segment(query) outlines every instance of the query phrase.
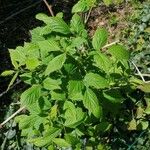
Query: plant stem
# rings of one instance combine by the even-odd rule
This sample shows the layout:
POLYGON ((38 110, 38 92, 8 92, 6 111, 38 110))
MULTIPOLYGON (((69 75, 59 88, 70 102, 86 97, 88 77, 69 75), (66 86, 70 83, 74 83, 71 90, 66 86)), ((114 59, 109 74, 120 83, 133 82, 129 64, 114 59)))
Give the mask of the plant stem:
POLYGON ((18 114, 24 109, 26 108, 24 106, 19 109, 13 114, 3 122, 0 124, 0 128, 1 128, 8 122, 18 114))
POLYGON ((52 17, 53 15, 54 17, 54 14, 52 10, 52 6, 48 4, 49 3, 45 0, 43 0, 43 1, 47 7, 52 17))

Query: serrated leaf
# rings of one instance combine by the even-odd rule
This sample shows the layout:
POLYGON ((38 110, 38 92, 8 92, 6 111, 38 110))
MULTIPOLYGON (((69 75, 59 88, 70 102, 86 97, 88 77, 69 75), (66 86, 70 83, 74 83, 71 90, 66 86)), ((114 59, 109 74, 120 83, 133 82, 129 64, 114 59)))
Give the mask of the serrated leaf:
POLYGON ((23 115, 19 115, 21 116, 17 116, 15 119, 16 122, 19 123, 19 129, 21 130, 29 128, 36 128, 38 130, 41 124, 44 122, 45 118, 43 117, 42 117, 35 115, 29 115, 31 116, 23 115))
POLYGON ((111 55, 117 59, 122 60, 123 59, 128 60, 129 58, 129 51, 127 51, 125 47, 121 45, 115 45, 111 46, 108 50, 108 51, 111 55))
POLYGON ((45 71, 45 74, 46 76, 53 72, 58 70, 62 68, 62 67, 65 62, 66 58, 66 54, 62 54, 58 56, 57 56, 49 62, 49 63, 45 71))
POLYGON ((21 103, 22 105, 28 107, 26 108, 31 107, 35 102, 36 104, 36 100, 37 102, 41 95, 41 86, 39 85, 33 85, 32 87, 28 89, 24 92, 22 93, 21 98, 21 103))
POLYGON ((130 131, 135 130, 137 129, 137 124, 135 119, 133 119, 129 122, 128 126, 128 130, 132 130, 130 131))
POLYGON ((0 76, 9 76, 13 74, 14 74, 15 71, 13 70, 6 70, 0 74, 2 75, 0 76))
POLYGON ((34 138, 29 140, 28 141, 34 144, 39 147, 43 147, 47 145, 50 145, 53 139, 58 136, 61 132, 61 129, 56 128, 52 127, 50 127, 43 137, 34 138))
POLYGON ((65 138, 67 142, 73 146, 76 146, 79 142, 80 144, 80 140, 78 138, 71 134, 65 134, 65 138))
POLYGON ((142 85, 138 86, 139 89, 146 93, 150 93, 150 83, 143 83, 142 85))
POLYGON ((123 100, 123 98, 119 90, 115 89, 110 89, 112 90, 104 91, 103 92, 103 96, 108 100, 113 103, 121 103, 123 100))
POLYGON ((17 71, 12 78, 8 86, 6 91, 8 91, 10 88, 14 83, 18 76, 19 72, 17 71))
POLYGON ((52 140, 57 146, 62 147, 67 147, 65 148, 72 146, 64 139, 59 138, 55 138, 52 140))
POLYGON ((46 15, 41 13, 41 14, 36 15, 36 18, 42 21, 44 21, 44 23, 45 23, 49 26, 52 31, 64 34, 70 34, 70 30, 69 27, 62 18, 58 17, 49 17, 46 15))
POLYGON ((108 31, 107 33, 106 29, 102 28, 98 28, 95 33, 93 37, 92 44, 94 49, 96 50, 100 50, 107 42, 108 36, 108 31))
POLYGON ((55 80, 48 77, 49 78, 47 78, 43 81, 43 85, 45 89, 49 90, 62 89, 60 88, 61 80, 55 80))
POLYGON ((89 112, 93 114, 96 118, 98 118, 102 117, 102 107, 100 105, 96 95, 91 89, 87 88, 85 92, 83 102, 84 106, 88 109, 89 112))
POLYGON ((71 20, 71 25, 70 23, 71 29, 71 31, 75 32, 79 34, 82 33, 83 29, 84 31, 84 26, 83 21, 82 21, 80 16, 78 14, 74 14, 71 20))
POLYGON ((57 109, 58 105, 54 105, 51 109, 50 114, 49 114, 51 119, 53 119, 57 117, 57 115, 58 107, 57 109))
POLYGON ((33 70, 40 65, 40 61, 36 58, 28 58, 26 61, 26 69, 33 70))
POLYGON ((68 101, 67 100, 64 104, 64 105, 63 109, 66 110, 64 118, 66 119, 64 125, 67 127, 74 128, 81 124, 83 122, 85 118, 85 113, 83 113, 82 109, 78 107, 76 108, 74 104, 72 102, 68 101))
POLYGON ((107 73, 109 73, 109 71, 112 66, 111 60, 104 54, 100 52, 99 52, 95 54, 94 57, 95 66, 96 66, 101 69, 107 73))
POLYGON ((70 80, 67 87, 68 89, 68 95, 69 99, 74 100, 82 100, 83 99, 82 90, 84 86, 82 82, 83 81, 80 81, 70 80))
POLYGON ((26 54, 24 53, 26 53, 23 48, 24 47, 19 46, 15 49, 17 50, 10 50, 12 49, 9 50, 11 61, 13 65, 15 68, 16 69, 18 69, 18 67, 25 64, 26 56, 26 54))
POLYGON ((87 11, 89 9, 86 4, 86 1, 84 0, 80 0, 73 6, 72 11, 72 13, 83 12, 87 11))
POLYGON ((42 36, 42 32, 43 28, 41 27, 36 27, 38 28, 34 28, 34 29, 30 31, 32 39, 32 42, 35 43, 38 41, 42 41, 46 39, 42 36))
POLYGON ((51 91, 50 95, 51 93, 51 99, 53 100, 64 101, 66 98, 66 94, 64 93, 60 93, 52 91, 51 91))
POLYGON ((84 83, 86 86, 90 86, 96 88, 97 89, 101 89, 109 87, 109 83, 108 83, 107 79, 106 79, 103 77, 95 73, 87 73, 84 79, 84 83))
POLYGON ((60 51, 60 48, 57 42, 51 39, 48 40, 40 41, 37 43, 40 49, 41 56, 42 58, 48 55, 48 52, 55 51, 60 51))

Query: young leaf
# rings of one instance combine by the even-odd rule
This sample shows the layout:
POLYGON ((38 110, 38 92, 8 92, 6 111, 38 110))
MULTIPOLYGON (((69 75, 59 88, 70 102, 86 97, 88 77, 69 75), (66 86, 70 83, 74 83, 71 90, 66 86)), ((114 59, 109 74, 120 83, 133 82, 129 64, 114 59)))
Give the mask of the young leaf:
POLYGON ((89 111, 91 113, 97 118, 103 117, 102 116, 102 107, 100 105, 95 93, 91 90, 92 89, 87 88, 84 95, 83 103, 84 105, 89 111))
POLYGON ((45 76, 49 75, 49 74, 62 68, 63 65, 66 59, 66 54, 62 54, 58 56, 51 60, 48 65, 45 71, 45 76))
POLYGON ((50 92, 51 96, 52 101, 53 100, 63 101, 67 98, 66 97, 65 93, 59 93, 52 91, 50 92))
POLYGON ((43 147, 47 145, 50 145, 53 139, 57 137, 61 132, 61 129, 56 128, 52 127, 50 127, 46 133, 45 133, 43 137, 33 138, 28 141, 34 144, 39 147, 43 147))
POLYGON ((109 73, 109 71, 112 66, 111 60, 104 54, 100 52, 99 52, 95 54, 94 57, 95 66, 96 66, 104 71, 106 72, 104 73, 109 73))
POLYGON ((106 29, 102 28, 98 28, 95 33, 93 37, 92 44, 94 49, 96 50, 100 50, 107 42, 108 36, 108 31, 107 33, 106 29))
POLYGON ((84 26, 83 21, 82 21, 80 16, 78 14, 74 14, 72 18, 70 26, 71 26, 71 30, 74 32, 78 33, 79 34, 84 30, 84 26))
POLYGON ((47 55, 48 52, 55 51, 60 51, 60 48, 57 42, 51 39, 49 40, 39 41, 38 43, 40 50, 40 51, 43 57, 45 52, 47 55))
POLYGON ((78 107, 76 108, 72 102, 68 101, 67 100, 64 104, 64 110, 66 110, 65 114, 65 118, 66 120, 64 124, 66 127, 74 128, 79 125, 84 121, 85 117, 85 113, 83 113, 82 109, 78 107))
POLYGON ((90 86, 95 88, 98 89, 108 88, 109 86, 109 84, 107 80, 103 77, 95 73, 90 73, 86 74, 86 75, 84 79, 84 82, 86 86, 90 86))
POLYGON ((106 6, 108 6, 114 3, 113 2, 112 0, 103 0, 103 1, 106 6))
POLYGON ((72 9, 72 13, 83 12, 87 11, 89 8, 87 8, 87 5, 85 0, 79 0, 78 3, 75 4, 72 9))
POLYGON ((120 45, 114 45, 112 46, 108 49, 108 50, 111 55, 117 59, 122 60, 124 59, 127 60, 129 59, 129 51, 126 50, 124 46, 120 45))
POLYGON ((64 139, 58 138, 54 138, 52 141, 57 145, 61 147, 67 147, 65 148, 72 146, 64 139))
POLYGON ((40 99, 41 93, 41 89, 40 85, 33 85, 32 87, 28 89, 24 92, 22 93, 21 98, 21 103, 22 105, 27 107, 31 107, 33 103, 34 104, 37 100, 38 102, 39 97, 40 99))
POLYGON ((33 70, 40 65, 40 61, 36 58, 28 58, 26 61, 26 69, 33 70))
POLYGON ((123 100, 123 98, 119 90, 115 89, 110 89, 112 90, 104 91, 103 90, 103 95, 105 98, 113 103, 121 103, 123 100))
POLYGON ((6 70, 0 74, 2 75, 0 76, 9 76, 13 74, 14 74, 15 71, 13 70, 6 70))
POLYGON ((46 78, 43 82, 44 88, 48 90, 62 89, 60 88, 61 80, 55 80, 48 77, 49 78, 46 78))
POLYGON ((146 93, 150 93, 150 83, 143 83, 142 85, 138 86, 139 89, 146 93))
POLYGON ((62 18, 58 17, 48 17, 47 15, 43 14, 40 14, 36 15, 36 18, 42 21, 44 21, 44 23, 45 23, 49 26, 52 31, 64 34, 70 34, 70 30, 69 27, 62 18))
POLYGON ((82 81, 78 81, 70 80, 68 84, 68 95, 69 99, 74 100, 79 100, 83 99, 82 91, 83 87, 83 85, 82 81))

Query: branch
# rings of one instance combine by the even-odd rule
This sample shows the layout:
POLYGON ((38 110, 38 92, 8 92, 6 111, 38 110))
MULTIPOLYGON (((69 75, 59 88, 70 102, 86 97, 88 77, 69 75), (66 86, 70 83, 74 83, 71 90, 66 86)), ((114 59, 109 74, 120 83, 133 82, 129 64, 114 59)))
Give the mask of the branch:
POLYGON ((0 128, 1 128, 8 122, 12 119, 23 110, 26 108, 24 107, 22 107, 19 109, 13 114, 3 122, 0 124, 0 128))
POLYGON ((146 82, 142 74, 134 62, 132 62, 132 63, 137 71, 138 75, 141 77, 142 81, 146 83, 146 82))
POLYGON ((49 3, 45 0, 43 0, 43 1, 47 7, 52 17, 53 15, 54 17, 54 14, 52 10, 52 6, 48 4, 49 3))
POLYGON ((103 49, 111 46, 118 43, 120 41, 118 40, 113 42, 109 44, 108 44, 101 48, 103 49))

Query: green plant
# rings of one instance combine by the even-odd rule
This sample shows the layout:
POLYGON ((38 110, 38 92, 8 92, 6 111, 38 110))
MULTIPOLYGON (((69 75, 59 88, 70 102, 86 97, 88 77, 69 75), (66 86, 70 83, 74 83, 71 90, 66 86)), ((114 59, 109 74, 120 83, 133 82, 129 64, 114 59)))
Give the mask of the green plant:
POLYGON ((53 17, 49 17, 43 14, 39 14, 35 17, 44 22, 44 26, 35 28, 31 31, 32 39, 30 43, 25 43, 23 47, 19 46, 14 50, 9 50, 12 63, 14 67, 14 70, 6 71, 2 73, 3 76, 15 74, 9 86, 10 87, 18 75, 29 87, 27 90, 22 93, 20 102, 22 106, 28 110, 28 113, 23 115, 17 116, 15 119, 18 124, 21 131, 21 135, 27 138, 27 141, 39 147, 48 147, 48 149, 56 149, 64 147, 71 147, 74 149, 81 149, 84 147, 98 149, 99 147, 103 147, 101 143, 101 135, 108 132, 113 128, 116 117, 119 113, 126 98, 130 93, 136 89, 137 85, 141 84, 140 88, 145 92, 145 83, 135 78, 132 75, 130 71, 129 61, 130 55, 124 46, 119 44, 110 46, 107 45, 108 32, 103 28, 98 28, 95 33, 92 40, 88 35, 83 22, 81 18, 78 14, 74 14, 69 25, 62 18, 62 14, 60 13, 53 17), (107 49, 104 51, 101 49, 107 49))

